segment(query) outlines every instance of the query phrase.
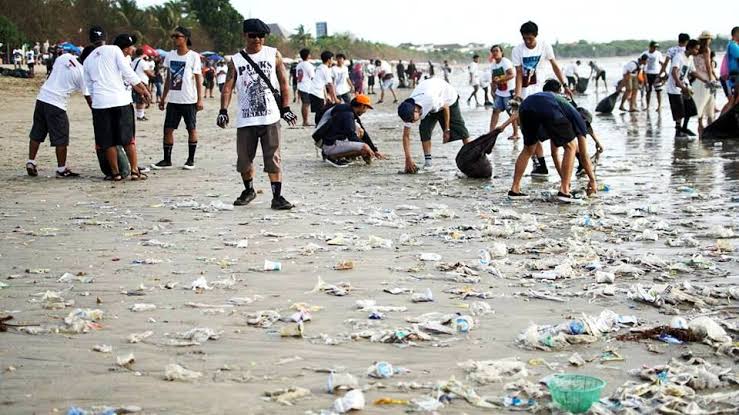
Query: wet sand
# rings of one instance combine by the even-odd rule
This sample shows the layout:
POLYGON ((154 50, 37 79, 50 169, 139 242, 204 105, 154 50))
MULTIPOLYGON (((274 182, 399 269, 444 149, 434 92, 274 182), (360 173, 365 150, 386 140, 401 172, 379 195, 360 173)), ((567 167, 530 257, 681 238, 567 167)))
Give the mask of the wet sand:
MULTIPOLYGON (((0 78, 0 90, 9 91, 0 119, 0 181, 0 281, 8 285, 0 290, 0 314, 12 314, 18 324, 57 324, 75 308, 96 308, 105 312, 99 328, 80 334, 25 334, 12 329, 0 334, 0 412, 7 414, 64 412, 70 407, 139 405, 145 413, 300 413, 328 408, 335 397, 325 392, 327 374, 315 369, 345 369, 368 386, 366 413, 400 413, 401 407, 371 405, 378 397, 417 398, 426 391, 401 391, 396 383, 445 381, 453 376, 489 396, 506 396, 502 383, 479 386, 469 382, 457 364, 467 360, 544 358, 556 370, 594 375, 606 379, 605 397, 630 378, 629 369, 665 363, 689 349, 712 362, 731 366, 731 360, 703 344, 675 345, 607 339, 554 352, 524 350, 514 340, 530 323, 555 324, 582 313, 597 314, 604 309, 635 316, 646 325, 667 324, 673 316, 627 298, 626 290, 635 283, 650 285, 660 280, 720 286, 734 281, 739 272, 734 252, 713 258, 717 270, 693 269, 689 272, 649 271, 641 277, 617 276, 615 296, 594 297, 594 276, 579 267, 575 277, 553 281, 525 278, 532 260, 565 260, 568 254, 556 252, 556 241, 591 247, 609 267, 609 257, 635 260, 650 252, 676 263, 717 244, 710 230, 717 225, 738 230, 736 194, 739 189, 737 142, 674 141, 667 105, 661 113, 596 117, 595 127, 607 149, 598 166, 599 181, 611 188, 584 205, 566 205, 540 200, 512 203, 505 198, 512 177, 512 162, 522 145, 500 138, 493 154, 496 175, 490 182, 460 178, 453 161, 460 144, 442 145, 438 130, 434 139, 434 169, 417 175, 397 175, 402 166, 401 125, 388 98, 363 120, 376 143, 391 159, 336 170, 317 159, 308 128, 283 128, 284 196, 297 206, 290 212, 271 211, 267 176, 259 171, 254 186, 262 192, 250 206, 224 211, 186 207, 191 200, 204 207, 218 200, 229 205, 243 188, 235 167, 235 130, 215 127, 218 99, 208 99, 198 118, 200 137, 196 170, 151 171, 147 182, 104 183, 94 155, 91 116, 81 96, 73 96, 69 110, 72 140, 68 165, 84 176, 71 181, 53 178, 54 153, 44 144, 38 157, 40 177, 26 177, 24 163, 38 81, 0 78), (379 328, 409 327, 404 318, 434 312, 467 314, 474 301, 487 302, 495 313, 475 317, 476 324, 468 335, 433 335, 434 341, 399 346, 349 338, 349 334, 379 328), (502 277, 481 270, 478 284, 424 278, 448 276, 432 262, 418 261, 421 253, 440 253, 442 261, 477 266, 479 250, 502 241, 511 250, 547 238, 550 248, 508 254, 494 262, 502 277), (295 302, 322 307, 305 326, 305 339, 279 337, 278 330, 287 324, 278 322, 266 330, 246 325, 247 314, 274 309, 285 317, 295 302), (168 335, 198 327, 223 331, 219 338, 196 346, 170 347, 168 335), (290 386, 309 388, 313 395, 291 407, 261 399, 264 392, 290 386), (625 226, 637 220, 614 211, 645 208, 646 229, 663 220, 658 241, 637 240, 643 229, 625 226), (382 359, 412 371, 380 382, 365 375, 368 365, 382 359), (387 312, 385 320, 371 320, 354 304, 360 299, 374 299, 382 306, 406 306, 407 312, 387 312), (194 382, 165 382, 164 367, 172 362, 204 374, 194 382), (573 351, 588 359, 615 348, 626 361, 602 363, 597 359, 576 369, 567 363, 573 351), (310 292, 319 276, 328 283, 349 282, 354 289, 345 297, 310 292), (63 309, 45 310, 34 295, 49 290, 75 302, 63 309), (410 294, 392 295, 382 291, 390 287, 406 287, 419 292, 431 288, 435 302, 411 303, 410 294), (212 282, 232 278, 232 287, 198 291, 187 289, 200 276, 212 282), (465 287, 494 294, 490 299, 465 299, 443 290, 465 287), (563 303, 514 295, 530 290, 549 290, 566 298, 563 303), (507 237, 485 236, 485 224, 497 229, 504 223, 527 230, 507 237), (668 247, 664 241, 688 233, 696 235, 699 247, 668 247), (586 215, 595 218, 602 213, 605 219, 618 218, 613 227, 580 227, 586 215), (393 240, 390 248, 361 249, 372 236, 393 240), (92 282, 57 282, 65 272, 94 278, 92 282), (136 355, 130 370, 116 366, 116 356, 136 355), (264 260, 281 261, 281 272, 261 272, 264 260), (153 334, 138 344, 128 343, 128 335, 152 330, 153 334), (128 309, 136 303, 156 304, 155 311, 133 312, 128 309), (337 262, 354 260, 354 270, 333 270, 337 262), (247 297, 255 302, 232 307, 227 300, 247 297), (112 354, 91 351, 98 344, 112 345, 112 354), (226 243, 246 239, 247 248, 228 247, 226 243), (189 307, 187 303, 218 305, 212 310, 189 307), (343 246, 326 243, 340 235, 347 241, 343 246), (163 247, 145 246, 153 239, 170 245, 163 247), (322 336, 346 341, 328 346, 322 336), (647 343, 658 347, 660 355, 647 351, 647 343), (134 263, 153 258, 154 265, 134 263), (512 212, 530 221, 514 220, 512 212)), ((163 113, 153 107, 146 112, 150 120, 136 125, 141 164, 160 160, 163 113)), ((472 135, 486 131, 490 111, 462 106, 472 135)), ((524 180, 524 188, 534 194, 557 189, 553 168, 548 182, 524 180)), ((184 129, 178 130, 172 159, 178 167, 187 158, 184 129)), ((476 413, 484 411, 457 399, 441 413, 476 413)), ((555 372, 543 365, 527 365, 531 382, 555 372)), ((684 306, 677 307, 686 318, 708 311, 684 306)), ((415 130, 411 144, 418 164, 423 162, 415 130)), ((595 260, 580 252, 572 258, 579 264, 595 260)), ((598 98, 593 95, 581 99, 592 109, 598 98)), ((460 83, 460 95, 470 94, 460 83)))

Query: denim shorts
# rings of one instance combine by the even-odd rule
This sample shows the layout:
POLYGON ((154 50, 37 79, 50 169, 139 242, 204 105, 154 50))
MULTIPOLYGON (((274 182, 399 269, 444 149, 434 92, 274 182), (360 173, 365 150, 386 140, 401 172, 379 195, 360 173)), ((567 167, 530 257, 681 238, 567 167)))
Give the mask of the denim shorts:
POLYGON ((495 109, 498 110, 502 111, 506 111, 508 105, 511 98, 510 96, 504 97, 496 94, 494 103, 495 105, 495 109))

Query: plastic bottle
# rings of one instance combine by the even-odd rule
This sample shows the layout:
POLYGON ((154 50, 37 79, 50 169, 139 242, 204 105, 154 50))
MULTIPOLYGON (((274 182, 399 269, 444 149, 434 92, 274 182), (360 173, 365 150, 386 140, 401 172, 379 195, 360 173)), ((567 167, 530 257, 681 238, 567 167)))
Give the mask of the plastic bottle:
POLYGON ((370 376, 378 378, 389 378, 393 376, 395 372, 393 367, 389 362, 381 361, 374 364, 370 373, 370 376))
POLYGON ((479 262, 481 266, 489 266, 492 258, 488 250, 483 248, 479 250, 479 262))
POLYGON ((264 263, 264 271, 281 271, 282 267, 280 262, 265 260, 264 263))
POLYGON ((568 333, 573 335, 577 335, 585 333, 585 328, 582 322, 578 320, 571 320, 568 325, 568 333))
POLYGON ((458 316, 453 319, 452 324, 456 331, 460 333, 468 333, 473 328, 474 324, 472 317, 468 316, 458 316))

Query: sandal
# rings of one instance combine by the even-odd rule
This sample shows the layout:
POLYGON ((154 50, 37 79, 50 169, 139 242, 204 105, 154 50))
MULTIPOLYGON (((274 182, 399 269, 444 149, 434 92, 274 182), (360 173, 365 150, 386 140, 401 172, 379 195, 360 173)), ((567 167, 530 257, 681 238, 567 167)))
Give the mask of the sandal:
POLYGON ((148 176, 139 169, 137 169, 135 173, 132 170, 130 177, 131 177, 130 181, 140 181, 147 180, 148 176))
POLYGON ((114 174, 107 176, 104 177, 104 180, 109 181, 119 182, 123 180, 123 177, 118 173, 116 174, 114 174))
POLYGON ((26 165, 27 174, 30 176, 34 177, 38 176, 37 168, 36 164, 29 162, 27 162, 26 165))

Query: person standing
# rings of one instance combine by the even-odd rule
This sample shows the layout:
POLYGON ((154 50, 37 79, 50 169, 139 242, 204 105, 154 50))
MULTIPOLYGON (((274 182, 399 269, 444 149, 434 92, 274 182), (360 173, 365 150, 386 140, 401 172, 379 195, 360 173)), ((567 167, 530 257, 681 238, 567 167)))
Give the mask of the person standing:
POLYGON ((223 60, 222 60, 217 63, 215 71, 216 73, 216 82, 220 93, 222 93, 224 84, 226 80, 227 72, 227 68, 223 60))
POLYGON ((66 110, 70 94, 75 91, 81 91, 86 97, 89 106, 91 102, 83 81, 83 68, 75 56, 70 53, 66 53, 56 59, 55 68, 42 86, 37 98, 33 116, 33 124, 29 136, 29 158, 26 164, 27 175, 34 177, 38 175, 36 157, 41 143, 49 136, 51 146, 55 148, 57 163, 56 176, 62 178, 76 177, 80 175, 67 167, 67 150, 69 143, 69 122, 66 110))
POLYGON ((355 95, 364 95, 364 74, 362 64, 357 62, 354 66, 350 75, 355 95))
POLYGON ((349 72, 346 63, 346 56, 340 53, 336 55, 336 64, 331 69, 337 97, 347 105, 351 100, 351 94, 352 86, 349 79, 349 72))
POLYGON ((477 97, 477 93, 480 87, 479 64, 479 55, 475 54, 472 59, 472 61, 467 67, 469 78, 469 85, 471 85, 473 89, 471 94, 467 100, 467 105, 469 106, 473 96, 477 107, 481 105, 480 104, 477 97))
POLYGON ((667 91, 673 118, 675 122, 676 139, 689 136, 695 136, 695 133, 688 129, 689 118, 695 114, 696 110, 692 95, 690 88, 688 77, 693 76, 702 81, 707 83, 707 78, 703 78, 702 75, 696 72, 693 61, 693 57, 698 54, 699 46, 699 42, 691 38, 687 43, 684 51, 671 57, 671 66, 667 86, 667 91))
POLYGON ((671 62, 675 57, 677 55, 684 54, 687 42, 690 40, 690 36, 686 33, 680 33, 678 37, 678 44, 672 47, 667 50, 665 58, 662 64, 659 77, 661 78, 665 78, 669 77, 669 72, 671 72, 671 62))
POLYGON ((103 45, 92 50, 83 65, 84 81, 91 100, 95 143, 104 153, 112 172, 108 180, 119 181, 123 179, 119 171, 117 146, 122 145, 126 153, 131 167, 131 180, 143 180, 147 177, 138 168, 136 143, 135 142, 135 124, 131 93, 125 85, 128 84, 149 102, 151 97, 147 87, 133 70, 125 56, 133 54, 137 40, 135 36, 126 34, 119 34, 111 45, 103 45))
POLYGON ((35 74, 35 54, 33 50, 28 50, 26 53, 26 61, 29 73, 32 78, 35 74))
POLYGON ((399 60, 397 65, 396 66, 396 71, 399 83, 398 88, 406 88, 406 82, 405 78, 406 74, 405 71, 405 67, 402 62, 402 60, 399 60))
POLYGON ((195 157, 198 141, 196 126, 197 112, 204 109, 201 59, 197 53, 189 49, 191 45, 191 31, 181 26, 176 28, 170 36, 176 48, 167 54, 163 65, 167 71, 164 89, 159 105, 160 111, 166 110, 164 125, 163 144, 163 159, 152 165, 153 170, 167 169, 172 167, 171 155, 174 141, 174 132, 179 126, 181 120, 183 119, 188 133, 188 157, 183 167, 184 169, 191 170, 195 168, 195 157))
POLYGON ((649 111, 652 90, 654 90, 657 100, 657 106, 656 111, 659 112, 661 108, 662 103, 660 90, 655 90, 655 85, 660 81, 659 76, 663 59, 662 53, 658 49, 660 45, 655 41, 651 41, 649 45, 649 49, 642 54, 647 56, 647 63, 644 71, 646 74, 647 83, 646 96, 646 110, 649 111))
POLYGON ((575 63, 571 63, 565 67, 565 75, 567 79, 567 86, 572 90, 577 87, 578 80, 577 67, 575 63))
POLYGON ((726 87, 728 92, 728 101, 721 111, 722 114, 730 109, 739 102, 739 88, 737 85, 739 82, 739 26, 732 27, 731 36, 732 38, 728 42, 726 55, 727 71, 726 87))
POLYGON ((704 117, 706 120, 706 125, 712 123, 714 118, 715 104, 715 99, 713 93, 713 85, 718 82, 714 77, 711 56, 711 43, 713 36, 709 31, 703 31, 699 37, 699 49, 698 53, 694 58, 694 68, 699 77, 708 80, 703 81, 696 77, 691 84, 693 92, 693 99, 696 106, 698 122, 698 135, 701 136, 704 128, 704 117))
POLYGON ((298 82, 298 92, 301 103, 301 113, 303 122, 302 126, 310 126, 308 119, 308 115, 311 104, 310 98, 312 87, 312 82, 315 75, 315 67, 309 61, 311 57, 309 49, 303 49, 299 52, 301 59, 301 61, 296 68, 296 75, 298 82))
POLYGON ((236 113, 237 141, 236 145, 238 157, 237 170, 241 175, 245 189, 234 202, 235 206, 247 205, 257 197, 252 183, 256 172, 253 163, 256 153, 257 146, 261 143, 264 162, 264 169, 269 178, 273 195, 271 208, 277 210, 287 210, 293 207, 282 195, 282 182, 280 148, 280 118, 284 119, 289 125, 294 125, 297 119, 288 106, 289 100, 289 90, 288 79, 281 55, 277 49, 264 45, 265 39, 270 30, 268 26, 258 18, 243 21, 243 31, 245 35, 246 47, 234 55, 228 66, 227 78, 221 98, 221 107, 216 124, 223 129, 229 124, 228 108, 235 88, 238 106, 236 113))
POLYGON ((394 98, 393 103, 397 103, 397 98, 396 94, 394 90, 394 76, 390 64, 386 61, 376 60, 375 65, 377 70, 377 74, 380 80, 381 94, 380 100, 376 101, 378 105, 384 102, 385 90, 389 90, 394 98))
POLYGON ((293 61, 290 65, 289 74, 289 82, 291 86, 293 99, 292 103, 296 103, 298 98, 297 89, 298 82, 297 75, 297 63, 293 61))
POLYGON ((373 60, 369 60, 371 61, 366 65, 365 69, 367 78, 368 94, 375 95, 374 89, 376 74, 376 68, 373 60))
POLYGON ((434 78, 429 78, 419 83, 408 99, 404 100, 398 107, 398 116, 405 122, 402 137, 402 141, 405 158, 405 173, 416 173, 418 169, 412 159, 410 148, 410 132, 413 124, 420 120, 419 131, 424 157, 424 168, 432 167, 431 140, 436 124, 440 125, 443 130, 443 144, 460 139, 465 145, 470 137, 459 107, 459 94, 448 82, 434 78))
POLYGON ((14 67, 14 69, 22 69, 23 53, 22 49, 16 48, 12 50, 12 52, 14 67))
POLYGON ((637 95, 639 88, 639 75, 642 70, 642 66, 646 64, 648 60, 648 56, 644 54, 637 59, 627 62, 622 69, 622 78, 617 89, 625 88, 625 92, 622 98, 619 109, 622 111, 628 111, 623 107, 628 99, 629 104, 629 112, 639 112, 636 108, 637 95))
MULTIPOLYGON (((490 122, 490 132, 498 127, 499 116, 502 112, 507 110, 515 88, 515 70, 511 61, 503 56, 503 48, 499 45, 494 45, 490 48, 492 60, 489 77, 492 83, 494 102, 494 107, 490 122)), ((507 139, 512 140, 517 140, 520 138, 518 132, 518 123, 513 121, 513 134, 507 139)))
MULTIPOLYGON (((136 58, 131 63, 133 69, 137 74, 143 83, 148 86, 150 80, 154 75, 153 71, 149 69, 147 58, 142 48, 138 48, 135 53, 136 58)), ((134 90, 132 90, 132 99, 135 105, 135 113, 137 121, 147 121, 148 119, 145 115, 145 107, 149 107, 145 103, 143 97, 134 90)))
POLYGON ((445 82, 449 82, 449 77, 452 71, 452 69, 447 60, 443 60, 442 70, 445 82))
POLYGON ((325 51, 321 53, 322 64, 317 68, 311 84, 310 97, 310 106, 311 112, 315 113, 314 122, 316 126, 320 120, 327 105, 338 103, 338 100, 331 70, 334 54, 329 51, 325 51))
POLYGON ((204 82, 205 86, 205 90, 203 98, 210 97, 208 98, 213 98, 213 91, 215 84, 215 70, 211 61, 207 60, 203 72, 204 82))
MULTIPOLYGON (((572 92, 568 86, 556 60, 553 49, 547 42, 538 39, 538 27, 536 23, 529 21, 521 25, 520 32, 523 42, 514 48, 512 52, 512 62, 516 69, 516 76, 514 97, 519 101, 525 100, 528 96, 541 91, 545 77, 543 72, 544 64, 548 61, 557 79, 564 88, 564 93, 572 99, 572 92)), ((534 166, 531 175, 535 177, 546 177, 548 173, 541 143, 537 141, 535 151, 532 159, 534 166)))
POLYGON ((163 91, 164 76, 162 74, 163 69, 162 65, 163 61, 162 62, 163 57, 156 57, 154 63, 154 76, 153 80, 156 93, 156 103, 158 104, 161 100, 161 98, 163 91))
POLYGON ((415 88, 417 83, 418 78, 417 77, 417 68, 413 60, 411 59, 406 69, 406 73, 410 84, 409 86, 412 88, 415 88))

